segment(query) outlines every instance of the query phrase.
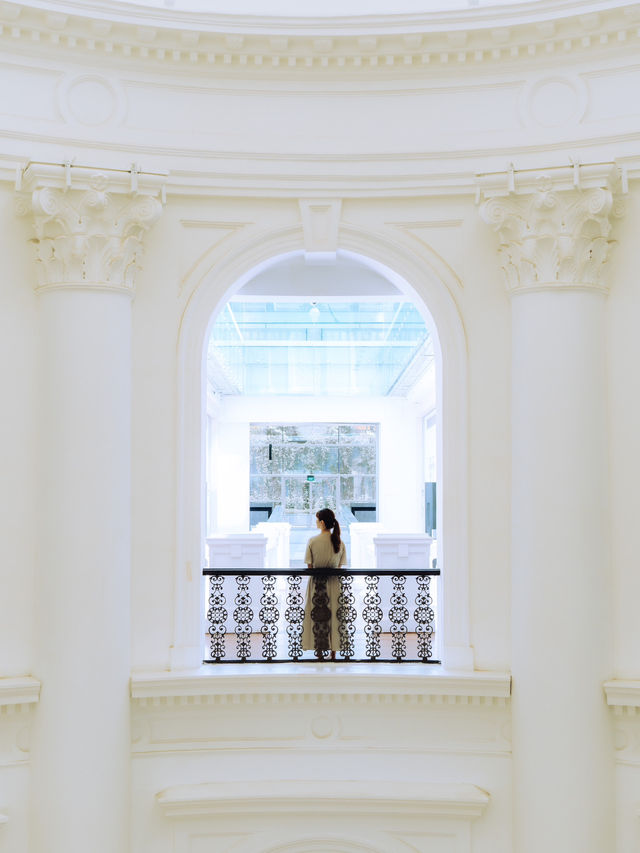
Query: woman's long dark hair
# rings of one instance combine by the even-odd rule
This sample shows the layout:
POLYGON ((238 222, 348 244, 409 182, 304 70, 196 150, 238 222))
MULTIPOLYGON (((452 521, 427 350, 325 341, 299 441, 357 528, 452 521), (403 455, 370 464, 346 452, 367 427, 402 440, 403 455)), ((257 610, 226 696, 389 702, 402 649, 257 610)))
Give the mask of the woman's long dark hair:
POLYGON ((324 523, 326 529, 331 531, 331 541, 335 553, 339 552, 341 544, 341 536, 340 527, 333 511, 329 508, 320 509, 316 514, 316 518, 324 523))

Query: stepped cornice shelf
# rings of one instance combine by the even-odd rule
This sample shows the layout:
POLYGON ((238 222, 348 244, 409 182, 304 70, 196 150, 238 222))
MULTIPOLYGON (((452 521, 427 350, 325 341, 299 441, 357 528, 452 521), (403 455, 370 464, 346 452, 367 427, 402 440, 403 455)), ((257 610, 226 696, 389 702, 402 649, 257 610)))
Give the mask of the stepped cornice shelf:
POLYGON ((604 687, 608 705, 613 707, 614 711, 619 714, 624 713, 632 715, 640 715, 640 680, 629 680, 615 679, 605 682, 604 687))
POLYGON ((509 673, 424 671, 422 666, 403 665, 401 673, 395 664, 351 665, 347 664, 289 665, 261 665, 252 669, 250 664, 226 665, 223 673, 211 672, 211 666, 192 671, 134 673, 131 680, 131 697, 142 704, 171 703, 253 703, 291 701, 325 702, 330 697, 340 697, 341 701, 366 702, 422 702, 432 704, 464 704, 505 705, 511 694, 511 678, 509 673))
POLYGON ((474 785, 462 783, 395 782, 391 785, 381 781, 378 786, 354 780, 332 780, 329 786, 324 780, 271 781, 266 786, 260 779, 247 782, 216 782, 172 787, 157 794, 156 799, 164 815, 173 818, 235 813, 245 815, 251 814, 278 813, 288 817, 297 812, 332 813, 349 813, 355 810, 359 813, 430 816, 473 819, 482 815, 490 801, 489 793, 474 785))
POLYGON ((0 710, 12 708, 12 706, 33 704, 39 701, 41 683, 36 679, 28 676, 20 677, 0 678, 0 710))

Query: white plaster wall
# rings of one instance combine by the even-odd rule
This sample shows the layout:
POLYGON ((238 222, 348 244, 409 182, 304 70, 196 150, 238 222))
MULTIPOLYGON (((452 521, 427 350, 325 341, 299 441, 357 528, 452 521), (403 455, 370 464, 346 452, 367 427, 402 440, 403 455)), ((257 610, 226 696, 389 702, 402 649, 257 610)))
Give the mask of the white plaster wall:
POLYGON ((617 677, 636 678, 640 675, 640 625, 634 603, 640 600, 640 574, 638 570, 638 484, 640 480, 640 381, 637 374, 640 361, 640 339, 637 320, 640 315, 640 277, 637 253, 637 236, 640 225, 640 193, 636 190, 625 197, 625 213, 616 226, 616 242, 610 267, 611 287, 608 303, 609 399, 601 402, 611 407, 609 416, 611 481, 611 516, 600 523, 611 523, 613 578, 603 578, 603 583, 613 584, 615 615, 614 658, 617 677))
POLYGON ((149 252, 132 307, 132 666, 164 667, 167 663, 171 639, 172 581, 175 558, 176 504, 176 348, 177 328, 180 320, 177 299, 178 284, 182 267, 180 253, 171 251, 180 227, 171 208, 149 236, 149 252))
POLYGON ((501 272, 496 269, 494 240, 475 219, 470 217, 465 235, 464 315, 469 347, 470 384, 469 434, 470 440, 469 467, 471 626, 477 668, 510 668, 510 473, 511 455, 510 432, 510 299, 504 287, 501 272))
POLYGON ((46 553, 36 554, 34 531, 38 522, 36 515, 36 467, 35 438, 37 426, 46 429, 46 424, 38 425, 35 416, 36 392, 36 301, 33 291, 35 272, 27 240, 30 235, 24 222, 15 218, 12 191, 5 185, 0 185, 0 239, 3 271, 0 286, 0 387, 2 391, 0 428, 0 677, 24 675, 32 671, 34 650, 32 646, 34 573, 36 558, 44 567, 47 559, 46 553))
MULTIPOLYGON (((287 817, 284 827, 280 814, 253 819, 187 818, 171 822, 153 805, 156 794, 172 786, 246 781, 248 793, 262 786, 268 791, 273 780, 308 780, 326 792, 339 782, 368 783, 383 795, 397 784, 467 782, 492 793, 486 815, 472 823, 472 853, 512 853, 510 834, 510 746, 508 738, 508 708, 500 705, 406 702, 332 696, 330 690, 326 696, 256 698, 194 703, 168 701, 166 707, 135 706, 133 724, 139 736, 133 748, 134 813, 138 816, 133 832, 134 853, 169 853, 172 849, 168 829, 175 822, 177 836, 221 833, 220 850, 227 850, 228 834, 241 836, 255 828, 278 833, 279 839, 321 835, 327 828, 327 819, 312 806, 287 817)), ((360 813, 335 818, 334 831, 361 837, 370 833, 386 853, 403 853, 407 848, 392 836, 387 841, 374 820, 360 813)), ((434 826, 426 814, 417 822, 405 822, 404 831, 421 852, 420 835, 434 826)))
POLYGON ((28 706, 0 706, 0 814, 6 817, 6 823, 0 823, 0 851, 8 853, 27 853, 29 841, 28 822, 30 803, 29 797, 30 787, 30 769, 29 765, 30 733, 32 714, 28 706))

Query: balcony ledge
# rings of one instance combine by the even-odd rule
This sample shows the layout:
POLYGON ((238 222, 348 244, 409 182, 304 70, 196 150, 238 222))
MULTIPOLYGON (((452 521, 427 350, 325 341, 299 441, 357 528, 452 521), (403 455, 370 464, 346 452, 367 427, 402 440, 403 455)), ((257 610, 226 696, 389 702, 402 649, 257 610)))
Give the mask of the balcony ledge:
POLYGON ((615 714, 640 715, 640 680, 621 680, 616 679, 605 682, 604 687, 608 705, 612 706, 615 714))
POLYGON ((340 696, 340 701, 362 702, 491 705, 506 706, 511 692, 511 675, 503 672, 455 672, 417 664, 378 664, 351 666, 347 664, 291 664, 286 665, 252 664, 225 665, 224 672, 212 671, 215 665, 193 670, 166 672, 136 672, 131 677, 131 698, 141 705, 176 704, 260 703, 284 701, 302 701, 322 703, 340 696))
POLYGON ((288 816, 295 813, 341 813, 411 815, 471 819, 481 816, 489 802, 490 795, 473 784, 435 783, 406 783, 366 782, 346 780, 332 780, 329 786, 325 780, 271 781, 267 787, 261 782, 226 782, 176 786, 163 791, 155 796, 164 816, 175 818, 237 814, 282 814, 288 816))
POLYGON ((17 710, 21 710, 21 706, 27 706, 38 702, 40 693, 40 683, 37 679, 27 676, 22 677, 16 677, 0 678, 0 712, 12 712, 17 710))

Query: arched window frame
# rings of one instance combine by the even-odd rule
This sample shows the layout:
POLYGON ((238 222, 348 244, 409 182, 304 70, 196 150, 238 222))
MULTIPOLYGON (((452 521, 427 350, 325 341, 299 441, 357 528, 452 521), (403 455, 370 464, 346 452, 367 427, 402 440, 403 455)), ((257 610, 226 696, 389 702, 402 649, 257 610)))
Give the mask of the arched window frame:
MULTIPOLYGON (((448 669, 473 670, 473 652, 470 641, 468 530, 468 380, 466 336, 453 294, 461 282, 427 250, 405 247, 395 231, 393 235, 343 225, 340 229, 339 247, 383 274, 414 301, 434 334, 437 382, 439 451, 441 492, 439 499, 440 521, 439 558, 443 571, 440 594, 443 667, 448 669)), ((189 294, 180 325, 178 344, 177 503, 176 556, 174 575, 173 626, 170 665, 172 670, 196 668, 202 662, 202 589, 201 568, 204 564, 206 487, 204 473, 206 452, 206 351, 211 325, 230 297, 262 269, 305 247, 300 227, 239 236, 233 249, 220 258, 210 256, 204 269, 197 264, 183 290, 189 294)))

